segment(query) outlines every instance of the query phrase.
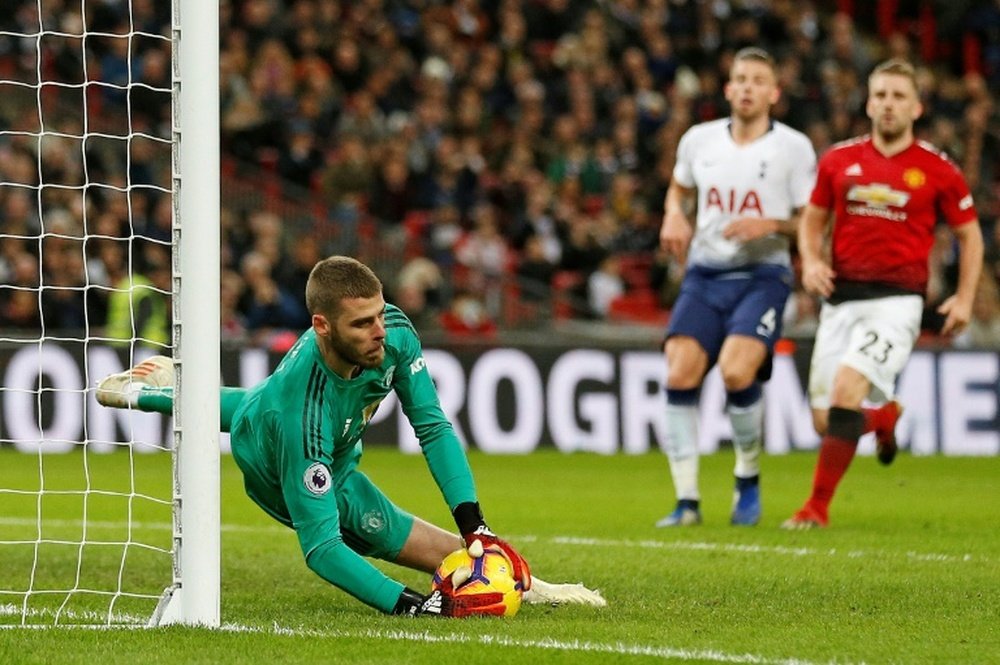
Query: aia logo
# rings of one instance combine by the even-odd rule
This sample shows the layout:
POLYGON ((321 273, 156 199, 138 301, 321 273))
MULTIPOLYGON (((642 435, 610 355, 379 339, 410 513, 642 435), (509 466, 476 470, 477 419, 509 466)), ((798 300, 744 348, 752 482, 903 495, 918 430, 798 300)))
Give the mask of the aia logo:
POLYGON ((741 195, 735 189, 721 190, 713 186, 708 189, 706 197, 706 211, 716 207, 720 212, 740 216, 752 214, 763 218, 763 212, 757 191, 751 190, 741 195))

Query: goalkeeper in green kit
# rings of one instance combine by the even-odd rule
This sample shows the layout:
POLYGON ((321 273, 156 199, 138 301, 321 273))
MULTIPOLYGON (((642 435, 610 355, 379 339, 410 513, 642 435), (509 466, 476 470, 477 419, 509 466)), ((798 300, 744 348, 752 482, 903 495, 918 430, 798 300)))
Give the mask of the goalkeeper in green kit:
MULTIPOLYGON (((223 388, 221 398, 222 430, 231 432, 232 455, 243 473, 246 494, 273 518, 295 530, 308 566, 322 578, 385 613, 461 616, 503 613, 499 595, 455 596, 451 578, 429 595, 419 593, 385 575, 364 557, 373 557, 431 573, 447 554, 463 546, 475 557, 485 548, 499 549, 509 559, 515 579, 523 586, 525 602, 605 604, 600 594, 578 584, 550 584, 532 576, 526 561, 512 546, 491 532, 482 516, 470 467, 452 425, 441 409, 434 384, 425 365, 418 335, 404 312, 384 302, 381 282, 367 266, 349 257, 334 256, 318 262, 307 279, 306 300, 313 326, 298 339, 271 376, 252 389, 223 388), (397 508, 358 468, 362 450, 362 436, 378 405, 393 390, 416 434, 429 469, 453 514, 460 537, 397 508)), ((107 377, 97 387, 97 401, 106 406, 172 413, 173 364, 170 358, 155 356, 127 371, 107 377)))

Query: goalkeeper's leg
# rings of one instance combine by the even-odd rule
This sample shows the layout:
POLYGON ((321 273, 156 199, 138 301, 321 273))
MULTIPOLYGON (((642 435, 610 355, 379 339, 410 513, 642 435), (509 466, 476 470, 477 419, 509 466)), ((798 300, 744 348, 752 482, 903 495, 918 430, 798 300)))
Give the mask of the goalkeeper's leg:
MULTIPOLYGON (((104 406, 115 408, 133 408, 146 412, 156 412, 169 415, 173 413, 173 389, 175 372, 172 359, 164 356, 154 356, 128 370, 108 376, 97 383, 96 400, 104 406)), ((247 390, 242 388, 222 387, 220 393, 220 430, 224 432, 230 431, 234 413, 246 394, 247 390)))

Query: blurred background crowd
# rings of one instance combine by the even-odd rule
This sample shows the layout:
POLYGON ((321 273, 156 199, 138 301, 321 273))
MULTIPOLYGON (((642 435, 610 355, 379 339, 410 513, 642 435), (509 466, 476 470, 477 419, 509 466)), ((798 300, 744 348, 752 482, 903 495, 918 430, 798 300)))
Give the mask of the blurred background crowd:
MULTIPOLYGON (((972 327, 957 340, 934 340, 933 306, 954 290, 956 253, 945 229, 933 253, 927 324, 928 341, 1000 349, 1000 125, 995 98, 1000 87, 1000 0, 836 0, 221 0, 220 54, 222 149, 222 337, 277 347, 310 323, 302 297, 308 270, 323 255, 346 252, 372 265, 385 281, 387 299, 401 306, 420 327, 478 339, 503 331, 585 320, 660 327, 666 320, 683 271, 658 251, 658 232, 678 139, 692 124, 729 115, 722 92, 732 56, 741 46, 760 45, 777 57, 783 95, 773 116, 810 136, 819 155, 835 142, 867 132, 866 79, 873 64, 889 56, 905 57, 917 66, 925 112, 917 135, 949 153, 970 181, 986 237, 987 259, 972 327)), ((169 2, 140 1, 15 0, 0 16, 0 300, 0 329, 28 334, 65 330, 125 339, 135 333, 154 344, 169 341, 171 243, 171 70, 169 2)), ((786 335, 809 337, 816 327, 817 302, 796 290, 786 311, 786 335)))

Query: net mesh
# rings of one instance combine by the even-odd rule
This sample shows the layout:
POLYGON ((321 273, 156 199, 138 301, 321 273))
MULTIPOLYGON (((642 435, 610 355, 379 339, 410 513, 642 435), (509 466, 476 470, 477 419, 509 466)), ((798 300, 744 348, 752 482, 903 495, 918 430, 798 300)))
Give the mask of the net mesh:
POLYGON ((97 379, 137 363, 153 353, 171 354, 171 31, 169 3, 12 0, 0 14, 0 371, 0 562, 0 625, 145 622, 172 577, 172 496, 170 455, 146 455, 167 449, 171 438, 165 417, 100 408, 92 395, 97 379))

